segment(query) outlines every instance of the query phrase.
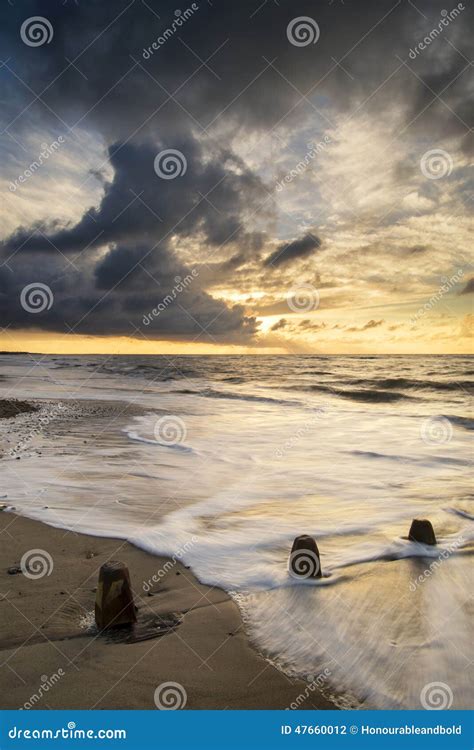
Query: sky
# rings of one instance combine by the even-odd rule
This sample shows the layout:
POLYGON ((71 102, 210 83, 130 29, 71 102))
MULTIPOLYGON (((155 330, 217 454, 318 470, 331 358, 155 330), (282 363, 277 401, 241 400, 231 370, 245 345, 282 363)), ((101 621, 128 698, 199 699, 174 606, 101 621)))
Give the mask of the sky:
POLYGON ((203 0, 178 7, 166 0, 4 0, 0 12, 0 131, 2 200, 0 207, 0 350, 69 353, 182 353, 186 354, 269 353, 463 353, 472 351, 473 294, 472 237, 474 84, 471 59, 474 22, 471 0, 452 5, 431 0, 318 0, 299 2, 292 0, 203 0))

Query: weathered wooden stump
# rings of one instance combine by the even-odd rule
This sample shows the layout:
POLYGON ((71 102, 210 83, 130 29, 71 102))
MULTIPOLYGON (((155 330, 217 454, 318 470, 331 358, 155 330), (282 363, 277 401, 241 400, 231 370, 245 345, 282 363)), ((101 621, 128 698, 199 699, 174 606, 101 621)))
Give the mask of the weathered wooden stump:
POLYGON ((95 606, 95 620, 99 629, 131 624, 136 621, 136 616, 128 568, 123 562, 109 561, 102 565, 100 569, 95 606))
POLYGON ((320 578, 322 574, 321 572, 320 557, 318 548, 315 539, 308 535, 302 535, 295 538, 289 558, 289 572, 293 577, 302 578, 320 578))
POLYGON ((435 545, 437 543, 433 527, 430 521, 426 519, 414 519, 411 524, 409 535, 410 540, 424 543, 430 545, 435 545))

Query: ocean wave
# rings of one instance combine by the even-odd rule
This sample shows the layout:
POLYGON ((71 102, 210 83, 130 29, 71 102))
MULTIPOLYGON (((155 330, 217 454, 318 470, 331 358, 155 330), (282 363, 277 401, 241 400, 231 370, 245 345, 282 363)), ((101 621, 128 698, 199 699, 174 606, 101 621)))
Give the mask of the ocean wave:
POLYGON ((337 395, 346 398, 357 401, 376 403, 388 403, 411 398, 404 394, 397 392, 393 392, 381 390, 373 390, 369 391, 365 390, 352 390, 350 391, 340 391, 337 395))
POLYGON ((442 415, 452 423, 466 430, 470 431, 474 430, 474 419, 469 418, 455 415, 442 415))
MULTIPOLYGON (((354 450, 350 451, 344 451, 350 455, 371 458, 389 460, 401 463, 422 464, 426 462, 426 457, 415 458, 411 456, 398 454, 386 454, 373 451, 354 450)), ((472 460, 455 458, 450 456, 436 455, 436 463, 459 466, 469 466, 472 464, 472 460)))
POLYGON ((458 392, 473 393, 473 384, 469 381, 454 381, 450 382, 438 381, 427 381, 405 378, 386 378, 374 379, 352 378, 341 378, 341 380, 314 384, 302 383, 288 387, 292 390, 306 392, 325 392, 356 401, 373 402, 394 402, 400 400, 420 400, 421 397, 413 393, 405 393, 405 391, 458 392), (362 386, 359 388, 353 388, 349 386, 362 386))
POLYGON ((156 364, 127 364, 119 362, 110 364, 105 364, 97 367, 92 363, 89 368, 97 372, 119 376, 132 377, 149 377, 158 382, 165 382, 188 378, 192 379, 200 376, 196 371, 190 368, 181 368, 170 365, 156 364))
POLYGON ((464 390, 469 392, 473 390, 473 385, 472 381, 464 380, 438 381, 414 379, 399 377, 394 377, 390 378, 377 378, 367 379, 361 378, 349 379, 347 382, 352 385, 362 385, 366 387, 371 387, 383 389, 390 389, 394 388, 407 389, 416 389, 438 391, 449 391, 464 390))
POLYGON ((292 406, 301 406, 300 402, 296 400, 281 399, 263 396, 233 392, 220 391, 209 389, 200 390, 182 389, 184 390, 174 391, 174 393, 178 393, 198 396, 208 398, 238 400, 292 406))
POLYGON ((386 403, 395 402, 401 400, 414 400, 414 397, 403 393, 380 390, 352 389, 345 388, 345 384, 342 385, 338 383, 333 385, 328 384, 308 385, 307 384, 291 386, 289 390, 306 392, 325 393, 331 393, 332 395, 350 400, 374 403, 386 403))
POLYGON ((465 518, 469 520, 474 521, 474 515, 462 509, 454 507, 455 506, 450 506, 445 509, 447 513, 448 512, 458 516, 462 518, 465 518))
POLYGON ((449 552, 449 557, 458 554, 462 554, 463 541, 463 537, 453 537, 452 541, 447 539, 442 543, 438 542, 435 546, 427 545, 420 542, 416 542, 406 539, 398 539, 386 545, 380 546, 374 546, 371 550, 367 544, 365 549, 361 546, 359 554, 348 554, 342 557, 340 561, 327 567, 329 572, 343 568, 350 567, 371 562, 388 562, 410 558, 431 558, 436 559, 441 557, 442 553, 449 552))

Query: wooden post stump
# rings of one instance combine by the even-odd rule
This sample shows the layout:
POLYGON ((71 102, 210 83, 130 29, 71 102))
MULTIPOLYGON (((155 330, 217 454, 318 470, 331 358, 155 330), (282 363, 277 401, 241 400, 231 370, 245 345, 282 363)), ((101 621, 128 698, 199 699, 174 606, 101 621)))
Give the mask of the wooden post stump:
POLYGON ((410 540, 424 543, 430 545, 435 545, 437 543, 433 527, 430 521, 426 519, 414 519, 411 524, 409 535, 410 540))
POLYGON ((101 566, 100 571, 95 606, 95 620, 99 629, 131 624, 136 621, 136 616, 128 568, 123 562, 109 561, 101 566))
POLYGON ((289 558, 289 571, 292 576, 298 578, 318 578, 322 577, 319 551, 316 542, 313 537, 306 535, 302 535, 295 538, 289 558))

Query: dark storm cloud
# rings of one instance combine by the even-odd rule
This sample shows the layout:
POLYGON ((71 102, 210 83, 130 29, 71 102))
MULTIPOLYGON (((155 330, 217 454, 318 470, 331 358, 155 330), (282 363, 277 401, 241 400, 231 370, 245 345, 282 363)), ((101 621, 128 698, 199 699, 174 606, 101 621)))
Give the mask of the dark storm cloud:
POLYGON ((246 316, 241 306, 228 307, 222 301, 213 299, 201 288, 199 276, 169 257, 166 250, 155 256, 155 266, 136 265, 136 260, 147 248, 142 246, 135 248, 119 246, 113 250, 96 266, 96 279, 91 278, 87 263, 71 266, 64 259, 62 265, 54 255, 41 255, 41 265, 32 272, 30 254, 18 255, 10 261, 12 270, 0 269, 0 321, 14 321, 16 327, 75 333, 105 335, 110 334, 129 335, 152 339, 157 338, 195 340, 208 343, 250 341, 257 329, 255 318, 246 316), (50 289, 52 306, 40 312, 32 312, 20 302, 22 293, 30 283, 35 291, 40 283, 50 289), (111 262, 114 254, 119 258, 117 265, 125 274, 133 266, 133 272, 127 278, 127 285, 114 287, 115 262, 111 262), (159 308, 158 314, 152 312, 159 308))
POLYGON ((416 89, 408 116, 417 131, 423 134, 427 128, 433 138, 442 140, 459 136, 466 151, 472 146, 472 134, 471 130, 474 126, 474 98, 470 80, 469 64, 463 56, 462 52, 469 43, 468 35, 470 27, 472 36, 472 13, 468 7, 463 16, 457 20, 457 25, 446 32, 446 37, 451 41, 453 36, 451 32, 459 32, 459 43, 456 38, 456 44, 461 54, 445 56, 446 39, 439 40, 443 46, 443 57, 439 55, 440 50, 433 47, 432 53, 426 57, 430 64, 426 71, 418 62, 413 68, 421 77, 423 84, 416 89))
MULTIPOLYGON (((266 239, 263 232, 248 231, 248 219, 269 197, 263 182, 230 149, 228 132, 245 142, 250 133, 262 138, 279 122, 296 129, 308 112, 308 98, 327 104, 328 112, 345 113, 364 102, 366 111, 376 113, 388 102, 399 101, 408 125, 417 107, 427 108, 413 126, 443 142, 444 133, 465 138, 461 121, 468 119, 467 79, 459 53, 444 42, 442 60, 434 72, 429 52, 410 64, 445 99, 446 107, 425 93, 425 86, 404 66, 391 75, 421 34, 420 24, 429 30, 443 8, 442 2, 395 3, 387 0, 367 0, 362 3, 298 3, 224 2, 202 3, 160 47, 144 54, 177 18, 175 4, 167 1, 93 0, 85 4, 26 1, 2 6, 0 13, 1 56, 8 61, 1 73, 5 88, 2 117, 4 126, 21 138, 35 130, 52 129, 74 140, 79 129, 91 132, 106 143, 113 175, 98 207, 91 207, 73 227, 60 225, 53 204, 48 225, 21 227, 3 243, 2 253, 12 270, 1 275, 0 311, 7 324, 62 330, 70 326, 94 333, 123 332, 138 322, 141 313, 174 283, 172 279, 190 272, 172 251, 175 245, 199 240, 206 249, 201 263, 213 259, 216 276, 229 278, 252 257, 260 255, 266 239), (40 280, 51 284, 56 301, 47 314, 25 315, 18 302, 21 285, 40 280), (170 148, 181 150, 187 161, 186 174, 171 181, 158 178, 152 165, 158 151, 170 148), (319 43, 300 48, 287 40, 287 24, 295 17, 308 15, 317 21, 320 31, 319 43), (20 28, 25 18, 46 15, 55 33, 49 43, 34 48, 21 42, 20 28), (443 122, 432 116, 436 108, 443 122)), ((153 335, 192 335, 199 325, 211 325, 220 337, 249 339, 256 330, 255 321, 246 317, 242 308, 228 308, 205 293, 205 269, 180 298, 180 305, 175 305, 155 319, 153 335)), ((281 265, 310 254, 320 246, 303 237, 269 257, 264 265, 281 265)), ((459 50, 466 50, 473 19, 467 12, 451 26, 459 50)))
POLYGON ((288 243, 283 243, 269 256, 264 261, 264 266, 277 266, 289 264, 295 260, 309 256, 315 250, 321 248, 321 241, 318 237, 308 234, 301 238, 288 243))
POLYGON ((206 154, 206 161, 198 143, 189 137, 174 142, 174 148, 186 156, 186 172, 174 179, 163 179, 154 168, 155 157, 165 145, 117 143, 109 148, 110 164, 114 171, 114 178, 105 187, 104 196, 98 208, 90 208, 75 226, 56 230, 44 226, 20 228, 6 243, 9 250, 14 251, 21 247, 22 252, 42 250, 68 252, 91 248, 113 242, 152 238, 155 244, 167 240, 171 231, 184 237, 201 231, 210 245, 221 245, 245 235, 239 214, 250 204, 265 197, 260 180, 248 170, 236 174, 233 170, 232 156, 219 154, 211 161, 206 154))
MULTIPOLYGON (((0 301, 1 318, 28 327, 40 324, 47 329, 85 332, 133 334, 143 315, 174 287, 176 276, 184 277, 190 272, 178 260, 169 245, 171 236, 179 236, 182 241, 196 234, 204 238, 212 257, 213 247, 239 240, 252 246, 259 240, 246 232, 239 217, 249 201, 263 200, 260 181, 248 171, 233 172, 232 156, 228 154, 214 161, 202 160, 198 143, 189 139, 178 144, 187 156, 187 168, 184 175, 173 180, 162 179, 155 173, 154 160, 157 149, 147 144, 116 144, 110 148, 110 162, 114 170, 114 178, 105 187, 104 196, 98 208, 90 208, 75 226, 57 229, 46 226, 21 228, 4 244, 4 252, 12 256, 13 282, 21 278, 26 283, 39 280, 38 268, 42 269, 41 280, 45 283, 45 269, 50 268, 51 289, 58 287, 55 279, 64 263, 64 255, 72 255, 74 265, 78 257, 89 273, 76 274, 70 295, 60 284, 54 309, 40 319, 24 313, 18 304, 22 286, 10 286, 11 301, 0 301), (109 247, 107 254, 98 259, 93 250, 105 245, 109 247), (205 198, 212 195, 212 206, 205 198)), ((224 302, 212 299, 202 288, 199 276, 189 290, 147 327, 146 336, 161 335, 171 338, 180 335, 192 337, 206 329, 206 336, 235 341, 240 337, 244 342, 256 332, 256 320, 246 317, 241 307, 227 308, 224 302)))
MULTIPOLYGON (((407 108, 407 123, 427 105, 422 125, 436 131, 431 105, 442 111, 446 126, 456 133, 463 126, 459 119, 470 111, 467 95, 469 70, 463 56, 448 45, 442 35, 413 61, 408 52, 440 19, 444 0, 420 0, 416 8, 406 1, 371 0, 343 5, 303 0, 297 4, 250 1, 198 3, 198 9, 171 34, 164 44, 147 56, 146 50, 176 21, 175 2, 151 0, 147 3, 118 0, 110 4, 98 0, 82 5, 28 1, 4 9, 4 23, 7 36, 6 47, 20 76, 24 72, 33 91, 41 91, 54 80, 41 97, 66 123, 98 124, 109 140, 120 140, 140 126, 140 135, 165 129, 174 135, 218 124, 221 113, 242 128, 269 128, 292 108, 316 83, 318 97, 329 96, 339 110, 351 107, 383 83, 373 105, 378 108, 383 101, 392 101, 395 91, 407 108), (19 36, 20 23, 30 15, 46 15, 54 28, 54 38, 40 50, 23 45, 19 36), (287 40, 287 25, 294 17, 307 15, 318 23, 320 34, 317 44, 297 48, 287 40), (398 57, 406 62, 414 72, 404 67, 385 84, 386 78, 400 65, 398 57), (440 94, 453 112, 435 98, 440 94), (78 67, 67 66, 66 57, 78 67), (339 60, 348 73, 333 62, 339 60)), ((469 7, 443 33, 463 52, 468 50, 473 21, 469 7)), ((28 103, 32 96, 25 90, 28 103)))

